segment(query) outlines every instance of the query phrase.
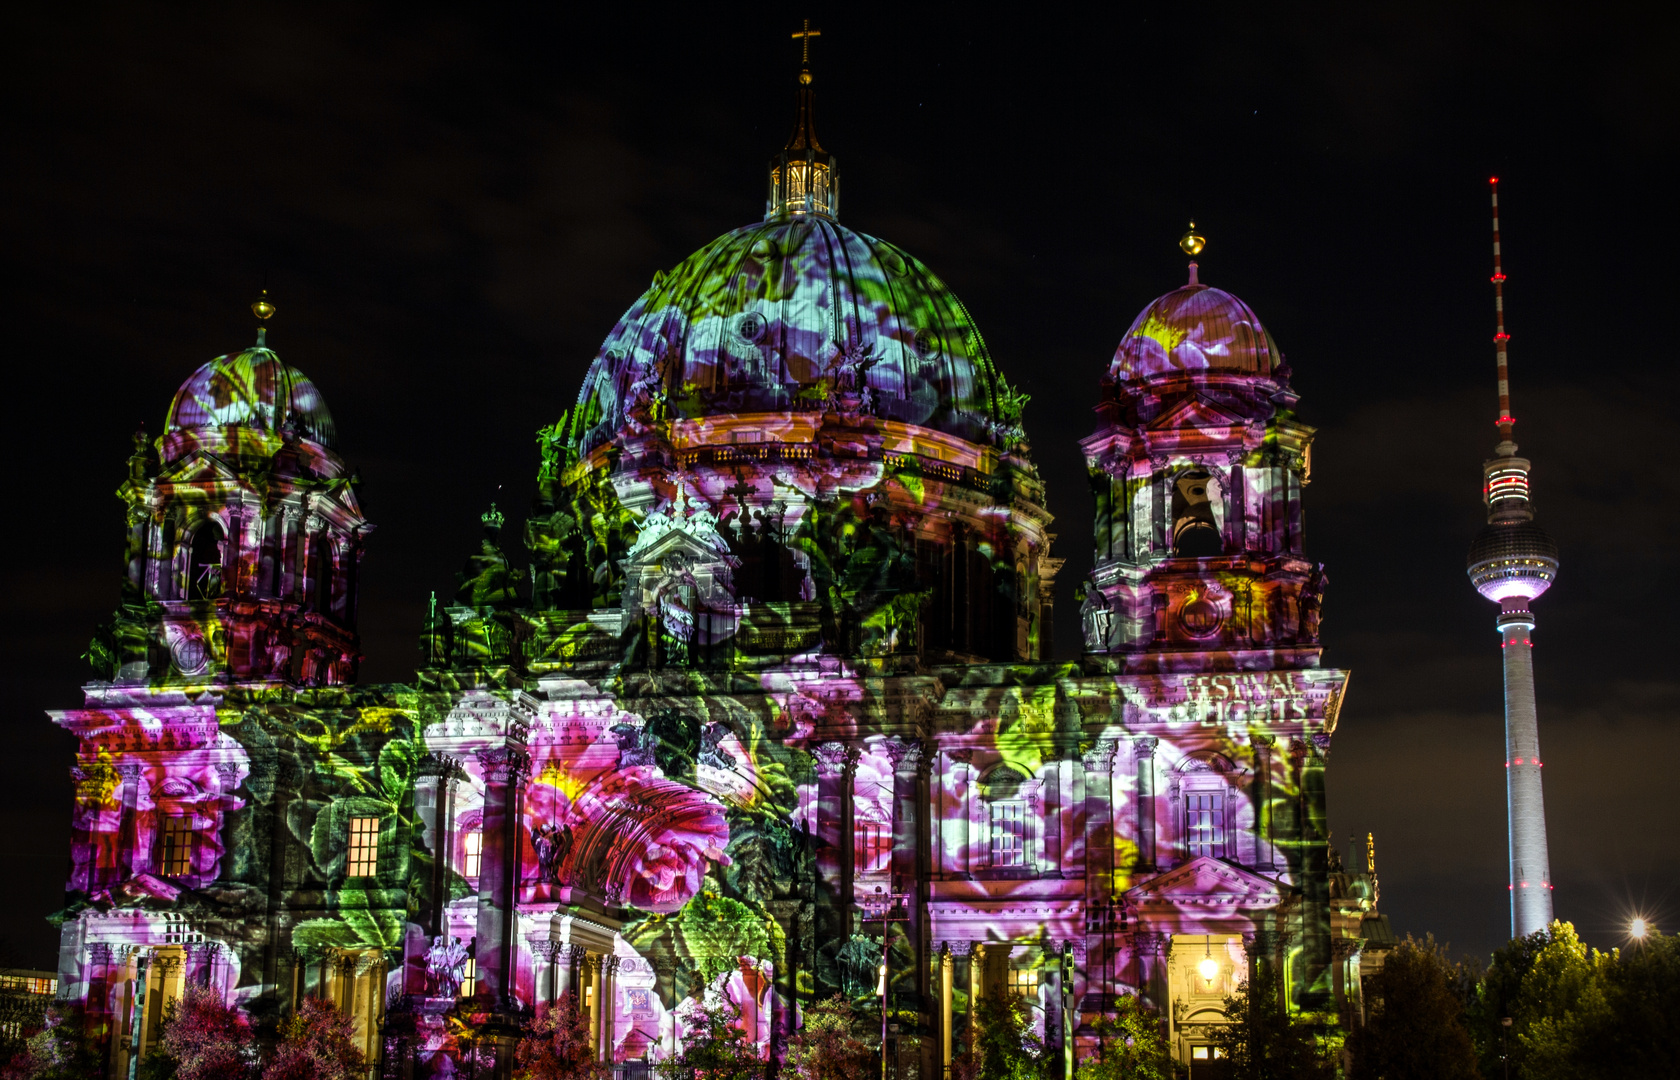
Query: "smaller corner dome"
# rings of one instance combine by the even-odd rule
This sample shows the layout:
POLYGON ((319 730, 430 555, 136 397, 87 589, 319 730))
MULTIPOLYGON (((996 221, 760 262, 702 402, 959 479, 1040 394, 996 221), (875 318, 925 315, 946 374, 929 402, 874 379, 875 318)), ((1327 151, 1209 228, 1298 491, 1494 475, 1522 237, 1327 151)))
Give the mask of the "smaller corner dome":
POLYGON ((290 427, 303 437, 331 450, 335 437, 334 423, 321 394, 307 376, 282 362, 274 351, 260 345, 240 352, 217 357, 194 372, 181 386, 171 404, 165 425, 165 441, 176 435, 239 427, 274 436, 290 427))
POLYGON ((1202 284, 1189 284, 1157 298, 1138 315, 1118 347, 1109 372, 1109 379, 1118 382, 1206 371, 1263 376, 1273 375, 1284 363, 1275 342, 1249 306, 1231 293, 1202 284))

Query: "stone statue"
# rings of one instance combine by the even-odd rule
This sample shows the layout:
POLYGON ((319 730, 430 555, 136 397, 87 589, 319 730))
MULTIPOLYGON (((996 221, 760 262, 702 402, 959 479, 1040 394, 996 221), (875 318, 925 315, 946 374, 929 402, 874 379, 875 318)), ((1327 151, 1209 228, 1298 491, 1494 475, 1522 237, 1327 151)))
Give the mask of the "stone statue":
POLYGON ((569 852, 573 842, 573 827, 569 824, 558 826, 553 823, 541 823, 532 830, 532 847, 537 859, 539 883, 559 884, 559 869, 569 852))
POLYGON ((439 935, 434 941, 427 955, 427 970, 434 983, 434 997, 453 998, 458 995, 463 978, 468 949, 456 937, 439 935))

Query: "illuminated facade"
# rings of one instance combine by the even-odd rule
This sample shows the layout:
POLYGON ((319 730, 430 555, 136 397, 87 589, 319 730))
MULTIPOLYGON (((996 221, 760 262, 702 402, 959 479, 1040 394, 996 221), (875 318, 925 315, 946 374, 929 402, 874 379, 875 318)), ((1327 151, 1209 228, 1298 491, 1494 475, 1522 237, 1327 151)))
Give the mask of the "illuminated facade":
POLYGON ((392 1075, 447 1075, 461 1057, 503 1048, 526 1014, 569 990, 587 1005, 601 1056, 618 1062, 661 1058, 682 1044, 686 1000, 725 998, 770 1054, 798 1024, 798 1004, 838 992, 873 1003, 884 944, 899 1061, 936 1076, 981 996, 1025 994, 1054 1053, 1087 1052, 1118 994, 1139 994, 1161 1009, 1180 1059, 1201 1061, 1222 998, 1258 964, 1278 964, 1294 1004, 1349 1024, 1359 1018, 1361 946, 1388 940, 1371 867, 1346 869, 1327 841, 1322 778, 1347 674, 1318 666, 1323 570, 1307 557, 1300 510, 1313 431, 1298 421, 1283 355, 1246 304, 1195 280, 1153 302, 1128 330, 1100 384, 1099 429, 1083 442, 1097 508, 1095 572, 1082 587, 1083 663, 1052 662, 1053 535, 1020 417, 1026 398, 1003 378, 966 308, 930 270, 903 249, 838 224, 838 166, 816 142, 807 72, 794 136, 771 163, 767 219, 724 235, 654 281, 602 343, 575 407, 539 434, 541 465, 519 562, 494 506, 452 598, 432 604, 412 685, 356 685, 355 570, 368 531, 320 396, 264 344, 210 362, 180 390, 157 448, 139 439, 123 488, 130 540, 124 602, 91 653, 99 669, 82 706, 53 716, 79 739, 73 866, 60 963, 63 993, 85 1001, 115 1076, 155 1039, 163 1006, 190 979, 217 985, 268 1026, 308 993, 337 1000, 392 1075))
POLYGON ((1501 605, 1496 624, 1502 639, 1506 719, 1508 823, 1512 935, 1520 938, 1549 928, 1553 913, 1534 686, 1531 636, 1535 623, 1530 603, 1549 588, 1559 569, 1556 545, 1535 521, 1529 498, 1529 461, 1516 455, 1510 406, 1506 331, 1504 326, 1502 257, 1500 249, 1497 178, 1491 182, 1492 198, 1497 371, 1500 413, 1497 423, 1500 436, 1493 458, 1485 462, 1483 492, 1489 521, 1474 539, 1468 557, 1468 573, 1479 594, 1501 605))

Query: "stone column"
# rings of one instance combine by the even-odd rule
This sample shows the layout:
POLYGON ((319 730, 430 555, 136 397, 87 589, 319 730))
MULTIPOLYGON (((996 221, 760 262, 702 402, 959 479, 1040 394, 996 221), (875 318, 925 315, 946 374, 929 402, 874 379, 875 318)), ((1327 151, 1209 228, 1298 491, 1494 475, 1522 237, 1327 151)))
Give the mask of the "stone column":
POLYGON ((111 1042, 110 971, 112 956, 111 945, 104 943, 90 943, 87 947, 86 973, 87 993, 84 1032, 100 1057, 108 1057, 111 1042))
POLYGON ((143 766, 137 763, 122 763, 115 766, 122 781, 122 807, 118 839, 117 864, 118 870, 117 881, 124 881, 149 867, 149 860, 138 849, 138 800, 144 773, 143 766))
MULTIPOLYGON (((1138 932, 1133 934, 1133 947, 1139 970, 1138 975, 1139 990, 1147 996, 1148 1003, 1165 1015, 1170 1014, 1170 1002, 1165 951, 1169 940, 1168 935, 1156 932, 1138 932)), ((1112 986, 1104 988, 1106 993, 1113 994, 1112 986)))
POLYGON ((908 921, 900 924, 884 923, 889 939, 903 935, 913 951, 912 1001, 900 992, 896 999, 897 1008, 925 1011, 930 989, 929 969, 925 936, 926 914, 923 855, 927 850, 925 829, 928 776, 926 755, 918 741, 888 742, 887 753, 894 765, 894 808, 891 889, 906 895, 908 921))
POLYGON ((1254 868, 1259 869, 1275 868, 1274 856, 1275 850, 1272 832, 1271 795, 1271 772, 1272 750, 1276 740, 1270 735, 1256 734, 1253 739, 1256 761, 1254 784, 1255 824, 1254 829, 1254 868))
POLYGON ((1112 768, 1117 746, 1113 740, 1100 739, 1082 757, 1085 798, 1085 827, 1086 949, 1091 961, 1088 965, 1088 981, 1096 984, 1092 991, 1099 994, 1100 1009, 1106 1013, 1114 979, 1113 901, 1114 887, 1114 804, 1112 798, 1112 768))
POLYGON ((1157 832, 1155 797, 1155 772, 1154 755, 1158 741, 1154 736, 1141 736, 1133 741, 1135 759, 1137 792, 1138 870, 1154 870, 1156 866, 1157 832))
POLYGON ((1354 1005, 1350 984, 1350 960, 1358 953, 1361 939, 1336 938, 1331 941, 1331 967, 1333 1000, 1345 1031, 1361 1024, 1363 1019, 1354 1005))
MULTIPOLYGON (((827 742, 818 746, 815 752, 817 771, 817 795, 815 813, 816 867, 818 892, 816 938, 820 949, 831 952, 849 939, 853 930, 850 914, 853 899, 850 891, 851 837, 846 819, 849 809, 855 751, 840 742, 827 742)), ((818 986, 816 995, 821 998, 840 988, 818 986)))
POLYGON ((941 1045, 942 1076, 949 1080, 953 1045, 953 959, 948 942, 942 944, 940 951, 941 1045))
POLYGON ((511 1008, 515 1001, 516 949, 515 925, 523 836, 522 813, 523 791, 528 776, 529 759, 521 746, 506 745, 479 752, 485 778, 478 915, 475 953, 478 984, 476 996, 498 1008, 511 1008))

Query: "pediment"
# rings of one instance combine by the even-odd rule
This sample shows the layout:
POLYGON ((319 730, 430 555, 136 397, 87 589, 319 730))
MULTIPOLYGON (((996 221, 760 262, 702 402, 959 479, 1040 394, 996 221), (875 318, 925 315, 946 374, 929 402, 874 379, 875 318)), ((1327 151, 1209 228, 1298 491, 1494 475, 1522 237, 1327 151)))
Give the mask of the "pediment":
POLYGON ((239 479, 237 471, 224 460, 198 449, 190 454, 171 469, 158 477, 159 483, 178 484, 197 484, 235 481, 239 479))
POLYGON ((1214 906, 1247 908, 1277 906, 1284 898, 1284 892, 1276 882, 1246 869, 1213 857, 1203 856, 1194 859, 1182 866, 1150 879, 1125 893, 1125 898, 1141 909, 1164 905, 1177 908, 1214 906))
POLYGON ((668 562, 673 555, 682 555, 691 564, 710 564, 724 561, 724 556, 710 543, 694 536, 679 526, 664 532, 651 543, 634 554, 633 558, 626 560, 628 564, 643 567, 668 562))
POLYGON ((1153 432, 1190 428, 1198 430, 1223 429, 1246 426, 1247 422, 1245 418, 1218 407, 1198 397, 1193 397, 1182 402, 1147 424, 1145 430, 1153 432))

